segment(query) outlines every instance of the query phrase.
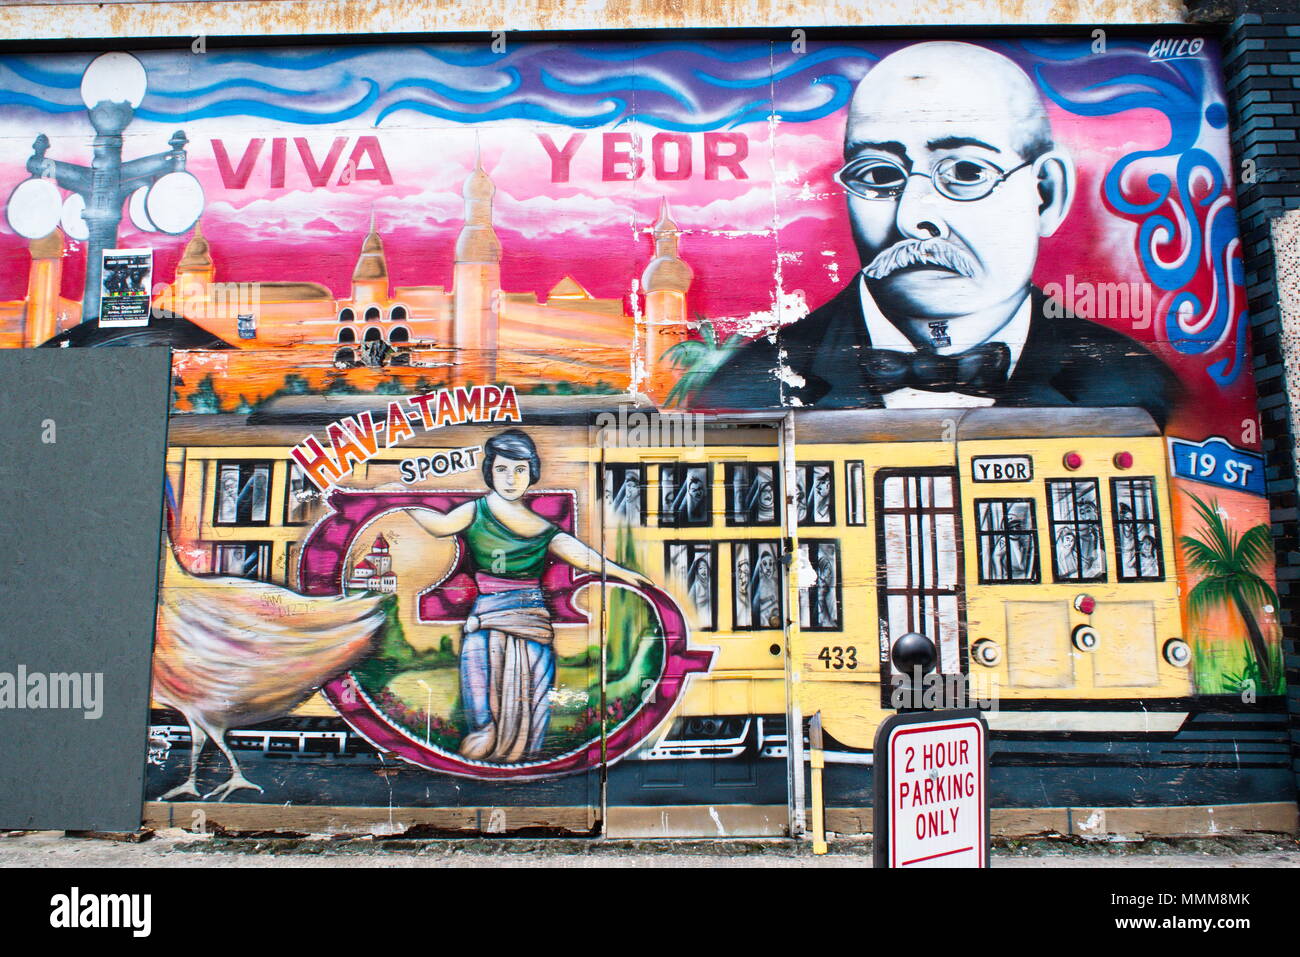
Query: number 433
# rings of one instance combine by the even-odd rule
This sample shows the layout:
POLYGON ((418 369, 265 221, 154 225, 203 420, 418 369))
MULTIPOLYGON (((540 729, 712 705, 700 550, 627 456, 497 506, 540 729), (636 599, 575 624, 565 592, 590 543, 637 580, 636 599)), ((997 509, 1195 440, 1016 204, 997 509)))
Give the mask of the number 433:
POLYGON ((818 660, 822 661, 827 670, 855 670, 858 666, 856 646, 841 647, 837 646, 823 647, 817 655, 818 660))

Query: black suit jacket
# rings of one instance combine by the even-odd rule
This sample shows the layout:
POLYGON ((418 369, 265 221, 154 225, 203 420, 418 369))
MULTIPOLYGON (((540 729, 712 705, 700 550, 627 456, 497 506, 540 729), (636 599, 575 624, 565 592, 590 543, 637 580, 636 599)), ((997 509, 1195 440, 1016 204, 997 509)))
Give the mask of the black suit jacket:
MULTIPOLYGON (((832 299, 804 318, 778 331, 775 343, 764 337, 744 346, 716 372, 692 404, 695 409, 740 410, 790 406, 828 408, 883 408, 882 397, 863 376, 860 357, 872 344, 864 322, 859 295, 859 279, 855 279, 832 299), (776 373, 780 350, 785 350, 784 366, 803 379, 803 385, 782 384, 776 373)), ((1136 406, 1148 410, 1163 429, 1181 387, 1163 363, 1135 341, 1115 331, 1066 312, 1059 319, 1045 315, 1046 295, 1033 287, 1031 318, 1026 342, 1011 376, 994 397, 997 405, 1029 407, 1083 406, 1088 407, 1136 406)))

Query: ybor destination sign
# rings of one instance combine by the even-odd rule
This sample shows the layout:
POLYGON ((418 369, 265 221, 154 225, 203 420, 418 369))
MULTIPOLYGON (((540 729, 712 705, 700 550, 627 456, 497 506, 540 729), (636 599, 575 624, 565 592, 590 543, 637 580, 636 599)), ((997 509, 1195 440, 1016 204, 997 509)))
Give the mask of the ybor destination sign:
POLYGON ((989 862, 989 816, 987 796, 987 728, 978 710, 893 714, 879 728, 875 740, 874 763, 875 788, 874 817, 875 867, 987 867, 989 862))

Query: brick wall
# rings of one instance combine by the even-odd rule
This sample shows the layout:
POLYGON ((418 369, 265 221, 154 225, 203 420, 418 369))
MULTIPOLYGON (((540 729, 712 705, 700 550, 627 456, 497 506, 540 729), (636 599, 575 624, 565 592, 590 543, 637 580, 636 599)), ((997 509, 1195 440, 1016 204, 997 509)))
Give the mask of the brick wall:
MULTIPOLYGON (((1293 767, 1300 785, 1300 539, 1298 535, 1296 468, 1296 414, 1300 412, 1288 398, 1288 376, 1300 375, 1294 354, 1297 329, 1284 336, 1282 296, 1299 297, 1300 278, 1289 267, 1280 275, 1273 237, 1275 221, 1291 210, 1300 210, 1300 11, 1280 12, 1270 3, 1254 7, 1264 12, 1242 14, 1232 21, 1225 39, 1224 64, 1233 119, 1233 145, 1238 165, 1238 196, 1246 275, 1272 527, 1278 558, 1278 590, 1287 666, 1293 767)), ((1277 230, 1278 237, 1296 235, 1292 230, 1277 230)), ((1294 309, 1285 309, 1294 325, 1294 309)))

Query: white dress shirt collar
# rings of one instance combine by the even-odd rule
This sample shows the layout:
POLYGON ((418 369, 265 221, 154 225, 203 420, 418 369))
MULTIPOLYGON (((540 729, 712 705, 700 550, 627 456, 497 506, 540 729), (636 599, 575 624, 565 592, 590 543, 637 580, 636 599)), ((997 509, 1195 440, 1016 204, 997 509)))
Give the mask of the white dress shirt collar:
MULTIPOLYGON (((860 303, 864 321, 873 348, 909 353, 918 351, 916 347, 880 310, 866 286, 865 276, 859 274, 860 303)), ((975 396, 954 392, 933 392, 906 387, 883 395, 882 400, 886 408, 967 407, 993 405, 994 399, 987 396, 975 396)), ((1005 343, 1010 351, 1009 376, 1015 369, 1026 341, 1032 316, 1032 294, 1025 300, 1012 318, 985 341, 1005 343)), ((968 350, 984 343, 964 344, 968 350)))
MULTIPOLYGON (((917 351, 916 346, 880 311, 866 285, 864 276, 860 272, 859 279, 860 302, 866 328, 874 348, 910 353, 917 351)), ((1004 342, 1010 351, 1009 375, 1014 371, 1027 339, 1033 308, 1032 295, 1028 295, 1011 319, 985 341, 990 342, 1004 342)), ((966 349, 973 348, 984 343, 968 343, 966 349)))

